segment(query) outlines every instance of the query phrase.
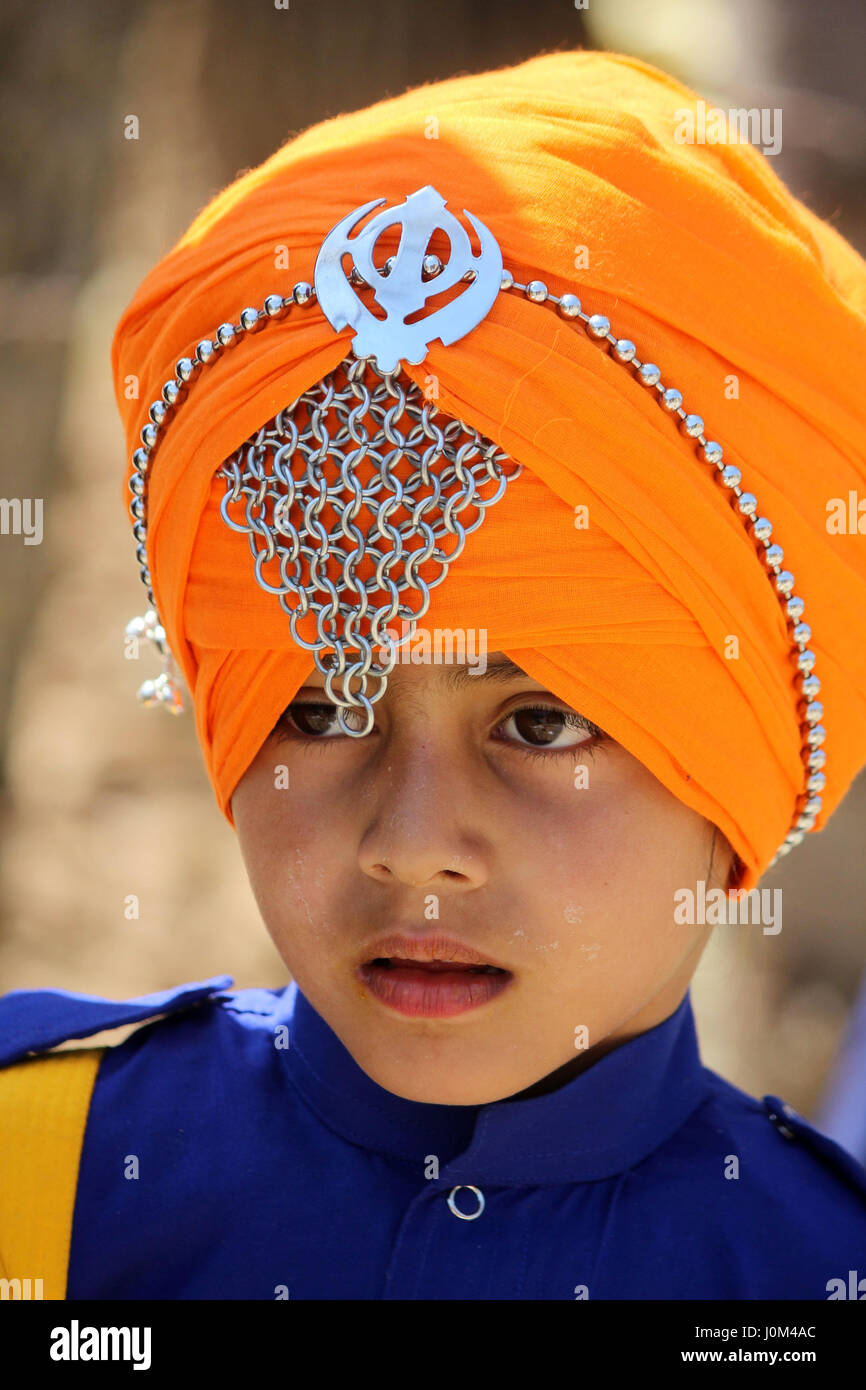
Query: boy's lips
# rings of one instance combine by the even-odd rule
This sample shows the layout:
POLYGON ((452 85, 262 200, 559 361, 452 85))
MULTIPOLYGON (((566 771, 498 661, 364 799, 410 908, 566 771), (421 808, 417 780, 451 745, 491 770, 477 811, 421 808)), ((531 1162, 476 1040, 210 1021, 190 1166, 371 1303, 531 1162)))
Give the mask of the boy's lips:
POLYGON ((478 950, 454 938, 439 936, 410 936, 400 934, 381 938, 366 949, 355 974, 382 1003, 409 1017, 449 1017, 480 1006, 502 992, 513 978, 512 972, 483 956, 478 950))
POLYGON ((359 964, 365 964, 377 960, 396 960, 435 967, 446 964, 455 967, 492 967, 503 971, 508 969, 498 962, 458 939, 437 934, 417 935, 395 933, 376 939, 362 954, 359 964))

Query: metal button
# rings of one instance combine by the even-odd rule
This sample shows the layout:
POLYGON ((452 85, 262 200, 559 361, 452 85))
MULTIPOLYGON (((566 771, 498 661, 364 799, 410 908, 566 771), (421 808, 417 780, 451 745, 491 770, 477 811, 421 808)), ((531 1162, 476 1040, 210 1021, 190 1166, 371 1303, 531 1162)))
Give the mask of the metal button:
POLYGON ((779 1116, 774 1111, 769 1111, 769 1120, 774 1124, 780 1134, 787 1139, 793 1140, 796 1136, 789 1128, 782 1123, 779 1116))
POLYGON ((464 1220, 473 1220, 482 1214, 485 1204, 484 1196, 480 1189, 471 1185, 458 1185, 453 1188, 449 1194, 447 1200, 449 1208, 454 1215, 464 1220), (478 1200, 478 1209, 471 1213, 467 1213, 460 1211, 456 1204, 455 1197, 457 1192, 464 1188, 474 1193, 478 1200))

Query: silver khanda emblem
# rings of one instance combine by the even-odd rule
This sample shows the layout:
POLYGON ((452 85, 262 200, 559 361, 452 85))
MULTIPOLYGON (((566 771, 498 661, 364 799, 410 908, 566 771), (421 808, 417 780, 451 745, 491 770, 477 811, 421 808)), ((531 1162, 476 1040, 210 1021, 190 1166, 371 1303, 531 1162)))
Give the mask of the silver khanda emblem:
POLYGON ((351 211, 325 236, 316 261, 314 277, 317 300, 335 332, 349 325, 357 331, 352 346, 356 358, 373 358, 382 373, 395 372, 402 361, 418 365, 426 355, 429 343, 437 338, 447 346, 469 333, 488 313, 500 289, 503 264, 499 244, 484 224, 467 210, 462 210, 478 236, 481 252, 475 256, 467 230, 446 208, 444 199, 430 184, 409 195, 403 203, 380 211, 354 237, 351 232, 370 211, 385 202, 384 198, 375 199, 351 211), (383 233, 393 226, 401 227, 398 250, 377 266, 374 259, 375 246, 383 233), (467 289, 410 324, 406 318, 421 313, 432 296, 439 296, 463 280, 467 289), (443 230, 451 246, 445 263, 427 250, 436 229, 443 230), (386 318, 376 317, 355 290, 367 285, 386 318), (344 271, 343 258, 348 252, 354 266, 350 277, 344 271))

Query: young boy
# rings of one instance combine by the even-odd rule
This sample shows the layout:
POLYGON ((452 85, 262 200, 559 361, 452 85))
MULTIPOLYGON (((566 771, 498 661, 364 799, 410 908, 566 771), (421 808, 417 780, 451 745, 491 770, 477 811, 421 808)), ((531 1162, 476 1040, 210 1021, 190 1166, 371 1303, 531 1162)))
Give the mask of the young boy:
POLYGON ((790 195, 758 152, 737 140, 698 145, 679 138, 693 94, 645 64, 610 55, 559 52, 511 69, 432 85, 309 130, 217 197, 140 289, 117 330, 113 366, 130 442, 133 529, 150 609, 129 631, 156 644, 165 666, 141 698, 179 708, 181 664, 218 803, 235 828, 260 912, 294 980, 286 990, 230 990, 224 977, 121 1003, 59 991, 13 992, 0 1001, 0 1101, 7 1119, 0 1247, 7 1278, 46 1275, 53 1298, 446 1299, 821 1299, 845 1297, 866 1248, 866 1170, 771 1095, 756 1101, 701 1065, 688 988, 710 932, 775 858, 823 825, 866 757, 866 562, 862 538, 827 528, 827 501, 863 487, 866 265, 790 195), (127 1024, 144 1024, 117 1046, 43 1055, 61 1042, 127 1024), (686 921, 683 894, 704 905, 686 921))

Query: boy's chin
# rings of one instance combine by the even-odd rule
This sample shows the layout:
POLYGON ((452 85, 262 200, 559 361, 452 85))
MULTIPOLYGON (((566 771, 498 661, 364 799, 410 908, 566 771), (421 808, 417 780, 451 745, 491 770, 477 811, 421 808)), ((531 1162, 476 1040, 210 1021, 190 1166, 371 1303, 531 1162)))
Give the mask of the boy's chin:
POLYGON ((380 1068, 368 1066, 363 1067, 369 1077, 379 1086, 400 1098, 420 1103, 453 1106, 480 1106, 506 1099, 514 1095, 530 1082, 511 1081, 507 1078, 484 1078, 455 1080, 454 1076, 443 1075, 433 1068, 425 1075, 422 1068, 414 1066, 405 1070, 395 1069, 393 1065, 380 1068))

